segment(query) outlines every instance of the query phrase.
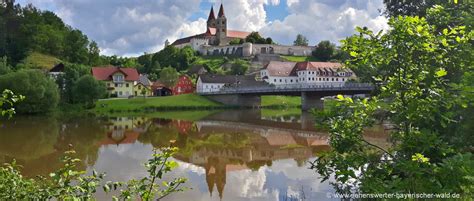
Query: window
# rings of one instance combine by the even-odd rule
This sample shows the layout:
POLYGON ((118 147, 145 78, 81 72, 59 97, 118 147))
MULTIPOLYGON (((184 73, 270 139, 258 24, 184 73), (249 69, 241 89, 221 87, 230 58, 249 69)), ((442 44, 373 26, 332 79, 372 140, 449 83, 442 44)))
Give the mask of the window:
POLYGON ((331 81, 334 81, 334 78, 332 78, 331 81))
POLYGON ((140 86, 139 84, 138 89, 141 90, 141 85, 140 86))
POLYGON ((279 80, 281 84, 282 80, 282 79, 279 80))
POLYGON ((274 78, 274 82, 277 82, 276 78, 275 80, 274 78))
POLYGON ((129 87, 129 84, 127 82, 126 87, 129 87))
POLYGON ((119 95, 121 96, 123 94, 122 91, 119 91, 119 95))
POLYGON ((118 84, 115 84, 115 87, 118 87, 118 84))
POLYGON ((338 78, 336 78, 336 81, 338 81, 338 78))
POLYGON ((321 78, 319 78, 319 81, 321 81, 321 78))

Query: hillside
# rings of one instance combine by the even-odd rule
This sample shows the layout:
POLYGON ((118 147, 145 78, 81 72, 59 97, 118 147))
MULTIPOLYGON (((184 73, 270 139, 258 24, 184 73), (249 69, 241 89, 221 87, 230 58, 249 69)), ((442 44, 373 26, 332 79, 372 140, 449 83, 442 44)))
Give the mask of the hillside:
POLYGON ((23 64, 32 68, 38 69, 49 70, 57 64, 63 61, 55 57, 48 55, 36 52, 32 52, 23 60, 22 61, 23 64))

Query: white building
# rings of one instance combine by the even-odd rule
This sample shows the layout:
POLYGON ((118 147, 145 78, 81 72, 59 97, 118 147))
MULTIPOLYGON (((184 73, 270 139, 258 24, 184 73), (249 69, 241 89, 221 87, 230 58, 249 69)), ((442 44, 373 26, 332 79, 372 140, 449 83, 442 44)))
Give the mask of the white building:
POLYGON ((340 85, 351 79, 355 78, 355 74, 349 69, 342 68, 342 64, 330 62, 289 62, 271 61, 260 71, 260 75, 263 80, 270 84, 277 85, 307 84, 320 85, 340 85))
POLYGON ((228 75, 217 75, 205 74, 199 76, 197 81, 196 88, 196 93, 211 92, 216 92, 220 90, 225 87, 240 87, 257 86, 264 82, 259 82, 255 80, 255 76, 250 76, 228 75))

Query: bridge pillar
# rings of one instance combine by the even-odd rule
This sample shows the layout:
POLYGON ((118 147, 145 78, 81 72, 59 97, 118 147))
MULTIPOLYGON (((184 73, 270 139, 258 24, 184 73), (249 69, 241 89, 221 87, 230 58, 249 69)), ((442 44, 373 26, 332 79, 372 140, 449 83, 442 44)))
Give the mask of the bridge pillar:
POLYGON ((206 97, 212 100, 223 104, 229 106, 234 106, 245 107, 249 108, 260 107, 261 103, 261 99, 260 95, 237 94, 231 94, 227 95, 211 95, 206 97))
POLYGON ((320 99, 323 97, 323 96, 308 92, 301 92, 301 107, 303 111, 307 111, 314 108, 319 109, 323 109, 324 107, 324 101, 320 99))
POLYGON ((301 114, 301 129, 305 130, 309 130, 315 127, 315 120, 313 114, 309 112, 305 111, 304 110, 301 114))

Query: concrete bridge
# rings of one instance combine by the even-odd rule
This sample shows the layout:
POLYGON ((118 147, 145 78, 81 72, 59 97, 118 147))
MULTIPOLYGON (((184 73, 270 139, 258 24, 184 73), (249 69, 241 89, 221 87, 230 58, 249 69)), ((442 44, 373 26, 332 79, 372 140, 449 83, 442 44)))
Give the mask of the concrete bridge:
POLYGON ((272 85, 264 85, 248 87, 249 86, 244 86, 222 87, 219 91, 209 92, 198 92, 199 95, 205 96, 210 99, 227 105, 246 107, 261 107, 261 96, 266 95, 276 95, 297 96, 301 96, 301 107, 304 112, 313 108, 323 108, 324 104, 322 98, 328 96, 333 96, 341 94, 344 95, 369 94, 374 88, 371 84, 365 83, 330 83, 328 84, 296 84, 276 86, 272 85))

